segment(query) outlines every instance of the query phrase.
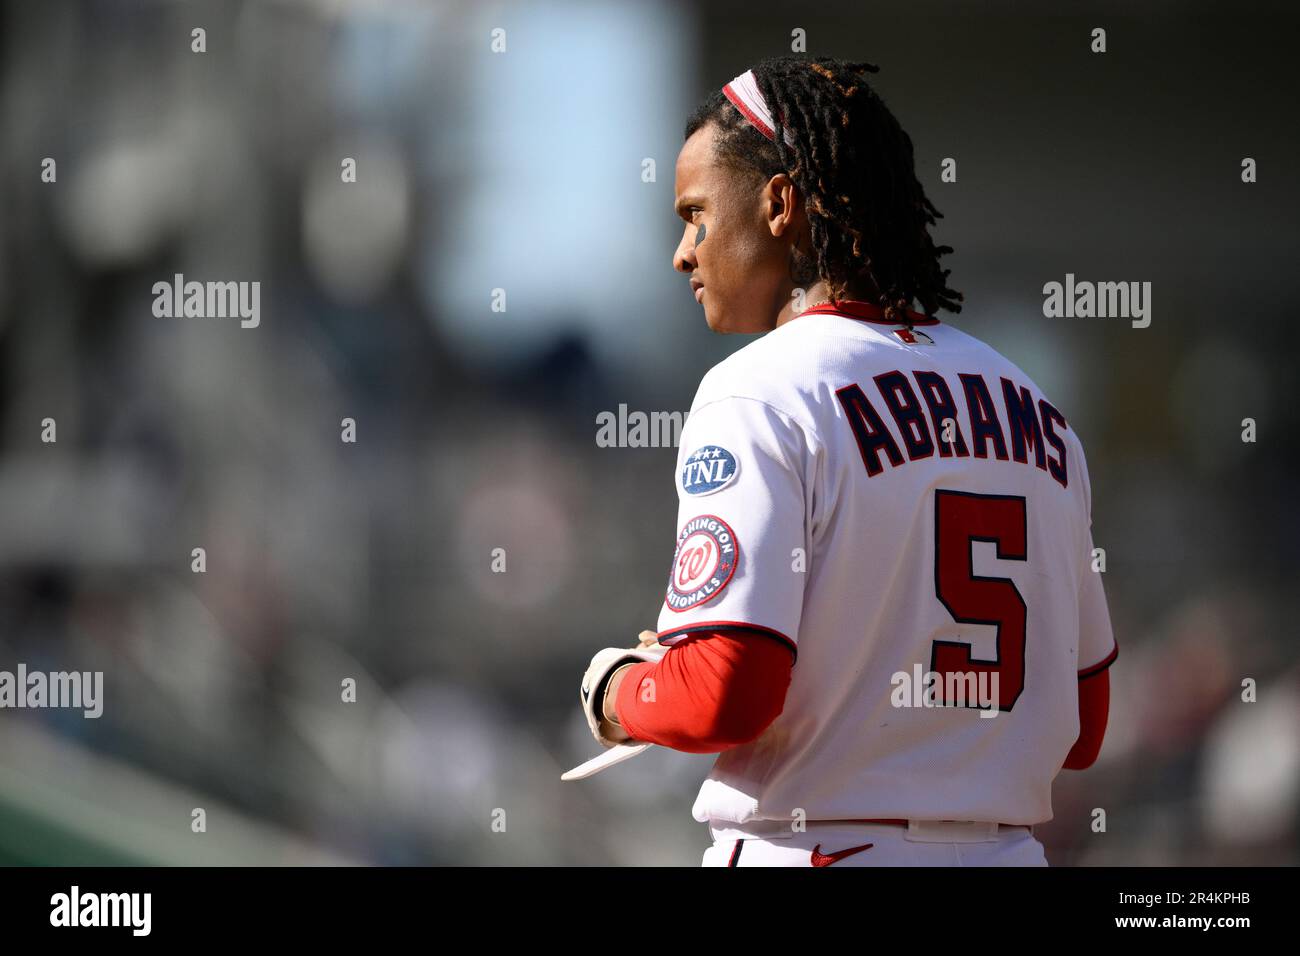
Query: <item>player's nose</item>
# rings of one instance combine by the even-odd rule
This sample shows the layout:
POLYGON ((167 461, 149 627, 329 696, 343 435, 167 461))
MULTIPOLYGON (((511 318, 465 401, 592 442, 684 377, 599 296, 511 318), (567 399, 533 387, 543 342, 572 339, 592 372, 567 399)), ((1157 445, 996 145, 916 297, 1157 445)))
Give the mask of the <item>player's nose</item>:
POLYGON ((676 271, 686 274, 694 272, 698 265, 695 256, 695 246, 689 230, 685 230, 673 257, 673 266, 676 271))

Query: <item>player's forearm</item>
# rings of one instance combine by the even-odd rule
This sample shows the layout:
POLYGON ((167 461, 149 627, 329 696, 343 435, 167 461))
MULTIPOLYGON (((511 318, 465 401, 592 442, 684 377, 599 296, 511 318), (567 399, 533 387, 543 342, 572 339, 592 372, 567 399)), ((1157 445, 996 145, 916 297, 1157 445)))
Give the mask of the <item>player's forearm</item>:
POLYGON ((606 698, 624 729, 633 738, 692 753, 716 753, 754 740, 780 715, 791 675, 790 650, 765 636, 743 633, 693 636, 679 644, 657 664, 639 664, 621 671, 617 691, 606 698))

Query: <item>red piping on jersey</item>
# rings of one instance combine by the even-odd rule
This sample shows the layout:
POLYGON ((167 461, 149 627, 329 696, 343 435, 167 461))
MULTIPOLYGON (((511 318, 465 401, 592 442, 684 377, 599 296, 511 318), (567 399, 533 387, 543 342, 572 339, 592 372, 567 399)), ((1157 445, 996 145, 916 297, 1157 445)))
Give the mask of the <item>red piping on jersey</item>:
POLYGON ((801 315, 816 314, 836 314, 872 323, 892 325, 909 324, 916 326, 923 325, 927 326, 939 324, 939 320, 911 310, 905 310, 909 323, 894 322, 885 318, 883 309, 871 303, 858 300, 843 300, 837 303, 824 303, 805 310, 801 315))
POLYGON ((1110 654, 1101 661, 1093 665, 1078 672, 1078 679, 1082 680, 1092 676, 1105 670, 1112 664, 1117 657, 1118 651, 1117 643, 1110 654))
POLYGON ((784 643, 793 655, 797 656, 797 643, 783 633, 770 628, 739 621, 705 621, 663 631, 657 634, 658 642, 670 647, 687 637, 691 632, 702 631, 735 630, 750 631, 774 638, 784 643))

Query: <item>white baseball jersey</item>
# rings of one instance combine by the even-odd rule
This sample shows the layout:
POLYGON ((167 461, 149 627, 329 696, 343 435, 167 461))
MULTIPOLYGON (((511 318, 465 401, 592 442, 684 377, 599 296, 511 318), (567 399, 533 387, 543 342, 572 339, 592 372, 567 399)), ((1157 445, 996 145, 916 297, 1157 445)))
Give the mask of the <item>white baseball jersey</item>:
POLYGON ((783 712, 756 741, 722 752, 694 804, 695 819, 742 832, 763 820, 897 818, 1033 824, 1051 819, 1050 786, 1079 733, 1077 677, 1108 665, 1116 652, 1100 575, 1092 571, 1089 480, 1080 442, 1061 414, 1021 370, 979 340, 932 319, 910 330, 883 322, 879 310, 862 302, 814 308, 734 353, 704 376, 682 433, 678 461, 679 531, 667 594, 658 624, 660 642, 670 645, 692 630, 742 625, 763 630, 797 654, 783 712))

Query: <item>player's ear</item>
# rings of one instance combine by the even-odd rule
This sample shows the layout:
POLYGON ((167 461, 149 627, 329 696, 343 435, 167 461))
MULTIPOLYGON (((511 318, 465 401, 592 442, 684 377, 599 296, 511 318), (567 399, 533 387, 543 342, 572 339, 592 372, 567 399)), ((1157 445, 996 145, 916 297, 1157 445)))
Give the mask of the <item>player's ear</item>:
POLYGON ((785 173, 779 173, 771 178, 764 186, 762 197, 766 222, 773 236, 779 237, 798 227, 798 218, 802 212, 802 202, 793 180, 785 173))

